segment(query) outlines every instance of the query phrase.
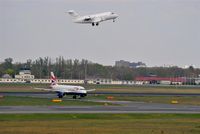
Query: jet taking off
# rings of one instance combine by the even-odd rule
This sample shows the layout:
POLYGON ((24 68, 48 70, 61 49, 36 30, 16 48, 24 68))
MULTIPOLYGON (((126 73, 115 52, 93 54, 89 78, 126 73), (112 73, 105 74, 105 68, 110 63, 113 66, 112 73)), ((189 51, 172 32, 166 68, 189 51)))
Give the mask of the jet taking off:
POLYGON ((94 25, 98 26, 100 22, 106 21, 109 20, 113 20, 114 23, 115 21, 115 19, 119 16, 115 13, 111 12, 97 13, 99 14, 87 15, 81 16, 73 10, 69 10, 68 12, 73 18, 73 22, 77 23, 86 24, 92 24, 92 26, 96 26, 94 25))
POLYGON ((61 98, 63 98, 64 95, 73 95, 73 99, 76 99, 77 97, 78 96, 83 97, 87 96, 87 92, 89 91, 93 91, 96 89, 85 90, 85 88, 81 86, 67 85, 58 85, 57 82, 56 77, 55 77, 53 72, 51 72, 51 82, 50 89, 38 88, 34 88, 37 89, 48 91, 51 91, 56 92, 58 97, 61 98))

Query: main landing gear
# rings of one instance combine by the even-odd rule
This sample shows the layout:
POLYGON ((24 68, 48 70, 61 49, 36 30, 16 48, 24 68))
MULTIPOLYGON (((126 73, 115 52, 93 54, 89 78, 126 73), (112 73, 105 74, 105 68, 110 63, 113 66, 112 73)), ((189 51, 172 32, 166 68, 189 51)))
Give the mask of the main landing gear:
POLYGON ((58 98, 63 98, 63 96, 61 95, 59 95, 58 98))
MULTIPOLYGON (((95 26, 95 23, 92 23, 92 26, 95 26)), ((97 22, 96 25, 97 26, 100 24, 97 22)))
MULTIPOLYGON (((79 96, 78 94, 79 99, 83 98, 84 97, 88 95, 86 94, 80 94, 79 96)), ((73 99, 77 99, 77 96, 78 95, 73 95, 73 99)))
POLYGON ((74 94, 73 99, 76 99, 78 97, 75 95, 74 94))

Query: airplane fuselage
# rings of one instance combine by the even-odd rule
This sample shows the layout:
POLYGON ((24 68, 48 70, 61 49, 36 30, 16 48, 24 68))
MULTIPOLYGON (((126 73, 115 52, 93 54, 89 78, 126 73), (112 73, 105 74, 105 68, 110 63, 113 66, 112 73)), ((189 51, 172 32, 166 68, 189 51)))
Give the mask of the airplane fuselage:
POLYGON ((73 20, 73 22, 78 23, 84 24, 88 24, 91 23, 93 27, 94 25, 98 26, 100 22, 109 20, 113 20, 113 23, 118 16, 116 13, 110 12, 105 12, 96 14, 88 15, 81 16, 73 10, 69 10, 68 13, 72 16, 73 20))
POLYGON ((77 23, 88 23, 101 22, 107 20, 115 20, 118 16, 117 14, 110 12, 103 12, 105 13, 101 13, 92 15, 87 15, 78 17, 74 19, 74 22, 77 23), (89 19, 90 18, 92 19, 89 19))
POLYGON ((54 85, 50 87, 53 89, 51 90, 58 93, 58 97, 61 98, 65 95, 72 95, 76 96, 77 95, 81 97, 83 97, 87 95, 87 92, 84 87, 80 86, 66 85, 54 85))

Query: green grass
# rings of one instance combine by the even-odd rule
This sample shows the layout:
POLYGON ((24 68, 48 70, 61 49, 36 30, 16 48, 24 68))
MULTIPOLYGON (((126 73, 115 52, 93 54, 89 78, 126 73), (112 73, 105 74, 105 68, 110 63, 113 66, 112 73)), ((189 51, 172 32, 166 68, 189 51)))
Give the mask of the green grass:
POLYGON ((200 134, 200 114, 0 114, 0 133, 13 134, 73 134, 200 134))
POLYGON ((159 103, 170 104, 172 100, 174 100, 178 101, 178 102, 177 106, 178 104, 189 105, 200 105, 200 96, 128 96, 112 95, 91 95, 87 97, 91 99, 95 99, 106 100, 107 98, 107 97, 111 96, 114 98, 110 100, 117 101, 131 101, 140 102, 155 103, 159 103))
MULTIPOLYGON (((64 98, 62 102, 52 102, 52 99, 48 98, 43 98, 27 97, 23 97, 9 96, 5 96, 7 97, 0 98, 0 106, 44 106, 57 105, 61 105, 72 106, 76 105, 80 106, 97 105, 104 105, 104 103, 99 102, 95 102, 80 100, 76 99, 78 100, 65 100, 64 98)), ((114 104, 107 103, 107 105, 112 105, 114 104)))
MULTIPOLYGON (((139 93, 143 93, 147 92, 154 93, 168 93, 166 92, 175 93, 200 93, 200 86, 177 86, 173 85, 169 86, 153 85, 143 85, 139 86, 135 85, 94 85, 90 84, 92 85, 80 85, 83 86, 87 89, 96 89, 96 91, 101 92, 122 92, 139 93)), ((37 87, 44 88, 48 88, 49 86, 49 84, 44 84, 22 83, 0 83, 0 92, 41 92, 41 90, 40 90, 33 89, 37 87)))
MULTIPOLYGON (((77 105, 82 106, 87 105, 105 105, 105 103, 98 102, 86 101, 83 99, 72 100, 68 100, 65 98, 63 98, 63 101, 58 103, 52 102, 52 98, 45 98, 27 97, 9 96, 5 96, 4 98, 0 98, 0 106, 42 106, 59 105, 63 105, 70 106, 77 105)), ((159 103, 170 104, 172 100, 174 100, 178 101, 178 104, 175 105, 177 105, 181 104, 186 105, 200 105, 200 96, 191 96, 193 97, 187 96, 183 96, 179 97, 175 96, 174 97, 168 96, 143 96, 145 97, 137 96, 112 96, 115 97, 111 100, 116 101, 131 101, 140 102, 155 103, 159 103)), ((85 99, 96 100, 109 100, 106 98, 110 95, 90 95, 85 99)), ((113 105, 115 104, 109 103, 106 104, 109 105, 113 105)))
POLYGON ((111 114, 105 113, 107 114, 101 113, 103 114, 99 113, 96 114, 94 113, 90 114, 0 114, 0 121, 36 121, 40 120, 44 121, 59 120, 70 120, 81 119, 85 119, 104 120, 110 120, 133 119, 184 119, 200 119, 200 114, 111 114))

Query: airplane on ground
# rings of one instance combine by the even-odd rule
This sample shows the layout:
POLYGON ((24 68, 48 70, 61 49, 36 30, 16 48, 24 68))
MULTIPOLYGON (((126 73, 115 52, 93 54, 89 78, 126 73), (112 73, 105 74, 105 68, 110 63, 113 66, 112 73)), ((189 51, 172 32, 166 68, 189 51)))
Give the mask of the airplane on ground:
POLYGON ((68 95, 73 95, 73 99, 76 99, 78 95, 79 97, 80 95, 80 98, 87 96, 87 92, 92 91, 96 90, 95 89, 85 90, 85 88, 81 86, 67 85, 59 85, 58 86, 57 81, 56 77, 55 77, 53 72, 51 72, 51 82, 50 89, 38 88, 34 88, 37 89, 48 91, 51 91, 56 92, 58 97, 61 98, 63 98, 63 96, 68 95))
POLYGON ((119 16, 115 13, 111 12, 105 12, 91 15, 87 15, 81 16, 73 10, 69 10, 68 12, 73 18, 73 22, 77 23, 86 24, 92 24, 92 26, 96 26, 94 25, 98 26, 100 22, 109 20, 113 20, 114 23, 115 21, 115 19, 119 16))

